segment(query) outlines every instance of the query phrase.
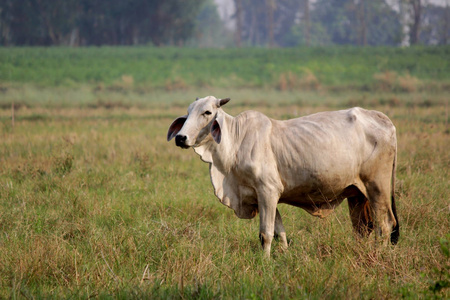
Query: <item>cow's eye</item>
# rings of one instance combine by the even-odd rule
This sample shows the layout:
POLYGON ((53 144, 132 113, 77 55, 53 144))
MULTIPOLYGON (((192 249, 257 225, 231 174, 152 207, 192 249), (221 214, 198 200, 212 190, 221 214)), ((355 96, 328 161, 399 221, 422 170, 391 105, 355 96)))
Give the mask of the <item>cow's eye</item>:
POLYGON ((207 115, 211 115, 211 112, 209 111, 205 111, 204 114, 207 115))

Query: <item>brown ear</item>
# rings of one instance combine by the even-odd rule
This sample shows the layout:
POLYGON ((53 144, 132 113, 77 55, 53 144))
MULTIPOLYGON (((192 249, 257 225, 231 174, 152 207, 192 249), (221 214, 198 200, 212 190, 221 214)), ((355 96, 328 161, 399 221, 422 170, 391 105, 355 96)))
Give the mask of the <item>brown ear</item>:
POLYGON ((213 123, 210 128, 211 134, 215 142, 219 144, 221 141, 221 129, 219 124, 215 119, 213 123))
POLYGON ((177 135, 177 134, 182 128, 187 118, 187 116, 183 116, 174 120, 170 126, 167 135, 167 141, 169 141, 174 137, 177 135))
POLYGON ((224 99, 220 99, 219 102, 219 107, 223 106, 224 105, 230 101, 230 98, 222 98, 224 99))

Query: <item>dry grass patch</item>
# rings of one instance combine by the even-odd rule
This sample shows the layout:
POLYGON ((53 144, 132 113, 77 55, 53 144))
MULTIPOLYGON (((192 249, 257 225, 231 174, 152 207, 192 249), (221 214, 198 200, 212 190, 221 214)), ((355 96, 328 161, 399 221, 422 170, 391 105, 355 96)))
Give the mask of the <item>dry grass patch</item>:
POLYGON ((374 83, 375 90, 387 92, 392 91, 412 93, 422 88, 422 82, 417 78, 407 73, 404 75, 399 75, 393 71, 386 71, 382 73, 376 73, 373 75, 374 83))
POLYGON ((281 73, 279 76, 278 81, 276 85, 277 89, 281 91, 304 90, 319 90, 320 84, 318 80, 311 70, 307 70, 300 78, 294 73, 290 71, 285 73, 281 73))

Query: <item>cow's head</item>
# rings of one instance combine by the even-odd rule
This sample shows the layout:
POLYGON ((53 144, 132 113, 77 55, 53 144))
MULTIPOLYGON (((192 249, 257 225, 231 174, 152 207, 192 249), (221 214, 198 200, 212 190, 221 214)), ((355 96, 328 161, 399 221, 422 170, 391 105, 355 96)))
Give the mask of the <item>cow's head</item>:
POLYGON ((168 129, 167 140, 169 141, 175 137, 176 145, 182 148, 197 147, 206 142, 210 132, 212 137, 217 143, 220 143, 221 137, 221 131, 219 123, 216 119, 221 106, 225 105, 230 99, 228 98, 222 99, 218 99, 212 96, 210 96, 200 99, 198 99, 189 106, 187 115, 175 119, 168 129))

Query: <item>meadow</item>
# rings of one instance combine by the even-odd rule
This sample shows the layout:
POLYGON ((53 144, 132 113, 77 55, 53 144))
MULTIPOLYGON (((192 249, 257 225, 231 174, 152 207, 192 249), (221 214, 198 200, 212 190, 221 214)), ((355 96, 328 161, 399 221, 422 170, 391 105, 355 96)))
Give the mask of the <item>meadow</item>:
POLYGON ((73 49, 55 48, 0 48, 0 298, 74 298, 127 299, 131 298, 206 299, 214 298, 239 299, 344 299, 450 298, 450 265, 449 246, 450 234, 449 163, 450 130, 448 113, 450 78, 449 47, 400 49, 378 48, 284 49, 208 49, 106 48, 73 49), (373 237, 358 239, 353 234, 346 201, 327 219, 316 219, 300 209, 283 205, 279 207, 290 243, 288 251, 282 251, 277 242, 273 243, 271 260, 264 260, 258 238, 259 219, 240 220, 214 197, 207 167, 192 150, 183 150, 166 141, 167 128, 175 117, 185 114, 189 102, 210 94, 233 99, 224 109, 233 116, 249 108, 261 111, 273 118, 285 119, 322 111, 358 106, 382 111, 389 116, 397 127, 398 153, 396 200, 401 232, 398 246, 379 247, 373 237), (14 102, 14 124, 11 117, 14 102))
POLYGON ((391 48, 385 47, 367 48, 345 47, 269 49, 259 48, 225 49, 208 49, 131 47, 48 48, 0 48, 0 81, 5 82, 34 83, 40 86, 56 86, 77 87, 83 83, 106 85, 118 89, 134 84, 143 92, 154 89, 163 88, 169 90, 193 87, 252 88, 273 88, 286 89, 312 87, 323 85, 339 88, 346 86, 366 90, 372 87, 375 75, 381 84, 390 79, 393 88, 404 89, 401 83, 397 82, 398 76, 418 79, 430 83, 450 82, 450 46, 432 47, 391 48))

